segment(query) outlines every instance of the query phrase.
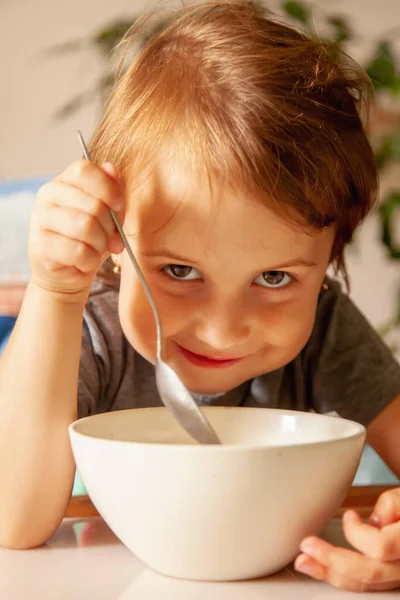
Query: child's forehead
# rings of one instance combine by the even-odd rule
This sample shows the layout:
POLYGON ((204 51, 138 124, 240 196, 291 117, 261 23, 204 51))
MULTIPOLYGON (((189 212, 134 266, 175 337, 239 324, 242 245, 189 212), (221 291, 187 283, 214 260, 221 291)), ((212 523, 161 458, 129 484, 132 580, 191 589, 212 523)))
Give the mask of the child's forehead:
POLYGON ((185 165, 169 161, 159 161, 156 168, 150 169, 139 185, 130 188, 126 221, 128 227, 137 235, 145 236, 149 243, 177 244, 177 242, 187 246, 195 244, 199 247, 218 249, 230 246, 240 247, 247 253, 265 252, 267 250, 284 248, 307 253, 316 251, 321 243, 320 233, 306 225, 300 225, 273 207, 273 203, 251 191, 240 186, 236 187, 226 182, 209 177, 205 169, 200 170, 196 173, 185 165))

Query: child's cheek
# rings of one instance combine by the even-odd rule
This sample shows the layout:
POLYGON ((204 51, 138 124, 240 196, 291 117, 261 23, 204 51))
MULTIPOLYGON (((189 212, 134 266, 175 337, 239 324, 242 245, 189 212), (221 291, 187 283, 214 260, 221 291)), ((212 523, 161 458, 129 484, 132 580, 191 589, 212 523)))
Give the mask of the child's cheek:
POLYGON ((154 364, 156 355, 156 329, 154 316, 146 295, 139 281, 135 277, 129 278, 122 276, 121 281, 119 299, 119 316, 122 328, 126 337, 130 343, 141 355, 154 364))
POLYGON ((271 306, 265 312, 260 324, 265 332, 266 340, 266 345, 276 348, 280 348, 287 356, 286 363, 293 359, 302 350, 309 339, 314 325, 315 320, 317 300, 313 301, 307 298, 307 301, 298 301, 278 303, 271 306))

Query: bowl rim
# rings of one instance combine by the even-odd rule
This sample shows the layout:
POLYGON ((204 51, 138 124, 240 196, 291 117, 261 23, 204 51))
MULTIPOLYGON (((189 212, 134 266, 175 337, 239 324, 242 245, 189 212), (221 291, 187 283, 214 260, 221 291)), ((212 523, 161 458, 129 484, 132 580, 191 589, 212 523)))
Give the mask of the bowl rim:
MULTIPOLYGON (((234 451, 252 451, 257 450, 293 448, 308 446, 320 446, 327 443, 332 444, 340 443, 346 440, 351 440, 360 437, 366 438, 367 431, 365 426, 355 421, 338 416, 310 412, 285 409, 262 407, 213 406, 202 406, 201 409, 206 413, 215 410, 244 410, 253 412, 256 411, 271 411, 278 412, 282 415, 289 415, 297 416, 300 414, 306 414, 312 418, 339 419, 346 421, 354 426, 356 430, 348 434, 338 438, 300 442, 289 444, 272 444, 268 445, 262 444, 247 445, 235 444, 207 445, 195 443, 173 443, 137 441, 113 439, 100 436, 91 435, 78 430, 79 426, 84 422, 104 418, 110 413, 102 413, 91 415, 77 419, 68 426, 68 431, 71 439, 72 436, 87 438, 101 442, 111 443, 114 445, 122 445, 139 446, 142 448, 156 448, 170 451, 180 449, 190 450, 191 452, 206 451, 220 452, 225 450, 234 451)), ((110 412, 121 413, 137 411, 144 412, 168 412, 167 408, 163 406, 157 407, 145 407, 124 409, 110 412)))

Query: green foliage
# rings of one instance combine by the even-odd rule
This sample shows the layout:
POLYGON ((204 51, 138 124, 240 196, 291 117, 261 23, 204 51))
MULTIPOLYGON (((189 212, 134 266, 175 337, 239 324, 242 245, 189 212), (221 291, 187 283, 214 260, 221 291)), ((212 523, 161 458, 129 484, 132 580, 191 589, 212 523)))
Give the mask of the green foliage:
POLYGON ((388 41, 380 41, 377 46, 373 57, 369 64, 367 65, 366 70, 374 85, 375 89, 379 91, 384 89, 389 90, 394 94, 400 93, 400 77, 398 72, 392 47, 388 41))
POLYGON ((350 27, 346 19, 336 16, 334 17, 328 17, 327 20, 333 31, 333 41, 340 45, 350 40, 352 36, 352 32, 350 27))
POLYGON ((283 9, 290 18, 303 24, 308 25, 310 21, 310 12, 307 6, 300 2, 288 0, 288 1, 283 2, 282 7, 283 9))
POLYGON ((118 20, 111 23, 94 35, 92 42, 105 57, 108 57, 133 25, 136 19, 130 19, 128 20, 118 20))
POLYGON ((380 171, 389 164, 394 161, 400 160, 400 130, 391 135, 387 136, 381 140, 379 147, 375 152, 375 156, 377 167, 380 171))
POLYGON ((98 52, 107 60, 115 48, 135 22, 135 19, 131 19, 123 20, 121 19, 106 25, 88 39, 75 39, 59 44, 53 45, 46 49, 44 55, 48 58, 71 53, 88 49, 93 49, 98 52))

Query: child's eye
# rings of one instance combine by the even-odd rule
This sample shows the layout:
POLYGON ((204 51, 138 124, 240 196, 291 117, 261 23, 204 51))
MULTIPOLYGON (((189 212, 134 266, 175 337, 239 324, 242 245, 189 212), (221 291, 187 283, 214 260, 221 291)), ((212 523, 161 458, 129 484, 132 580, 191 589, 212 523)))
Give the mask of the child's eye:
POLYGON ((201 277, 200 272, 196 269, 192 267, 184 265, 171 264, 164 267, 163 270, 165 273, 174 279, 186 281, 191 280, 200 279, 201 277))
POLYGON ((281 288, 286 286, 293 281, 293 276, 286 272, 282 271, 268 271, 262 273, 255 278, 254 282, 265 287, 270 288, 281 288))

